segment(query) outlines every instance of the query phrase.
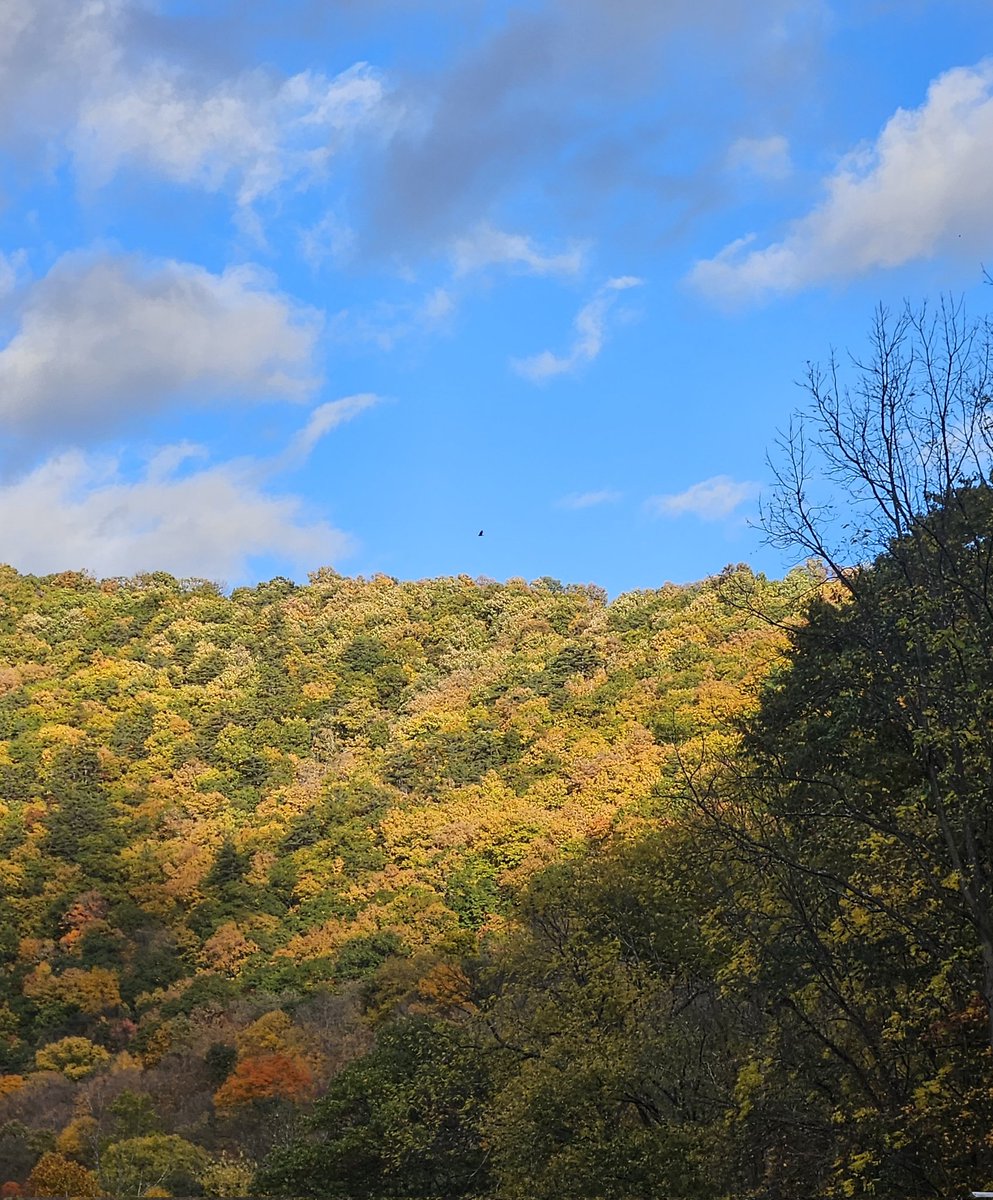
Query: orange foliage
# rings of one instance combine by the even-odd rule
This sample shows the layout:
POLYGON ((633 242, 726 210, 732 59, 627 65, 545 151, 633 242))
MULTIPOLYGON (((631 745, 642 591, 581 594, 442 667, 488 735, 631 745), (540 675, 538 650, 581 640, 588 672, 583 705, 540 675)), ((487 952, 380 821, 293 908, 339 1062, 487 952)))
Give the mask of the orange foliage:
POLYGON ((309 1067, 299 1056, 278 1053, 242 1059, 229 1077, 214 1095, 215 1105, 221 1109, 269 1100, 282 1099, 298 1103, 307 1099, 313 1094, 314 1080, 309 1067))
POLYGON ((458 1011, 467 1012, 475 1009, 470 999, 471 983, 459 965, 446 962, 441 962, 432 967, 420 980, 417 985, 417 992, 421 1002, 411 1005, 411 1011, 418 1012, 448 1014, 458 1011))
POLYGON ((66 932, 59 940, 64 949, 70 950, 75 946, 89 927, 98 922, 103 923, 108 911, 108 903, 98 891, 90 890, 78 895, 61 919, 66 932))

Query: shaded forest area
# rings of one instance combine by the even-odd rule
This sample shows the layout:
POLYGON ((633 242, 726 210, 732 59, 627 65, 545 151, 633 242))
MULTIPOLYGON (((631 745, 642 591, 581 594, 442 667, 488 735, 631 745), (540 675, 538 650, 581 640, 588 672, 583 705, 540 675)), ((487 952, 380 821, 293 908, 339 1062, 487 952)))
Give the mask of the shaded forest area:
POLYGON ((0 1154, 7 1195, 338 1197, 342 1200, 600 1200, 951 1196, 993 1184, 993 442, 984 330, 951 311, 877 319, 871 353, 848 391, 835 364, 808 376, 808 407, 782 442, 768 530, 817 561, 776 583, 738 567, 703 583, 606 599, 597 589, 539 582, 348 580, 326 570, 301 587, 283 580, 233 592, 154 575, 124 581, 0 574, 0 1068, 0 1154), (846 499, 835 517, 827 483, 846 499))

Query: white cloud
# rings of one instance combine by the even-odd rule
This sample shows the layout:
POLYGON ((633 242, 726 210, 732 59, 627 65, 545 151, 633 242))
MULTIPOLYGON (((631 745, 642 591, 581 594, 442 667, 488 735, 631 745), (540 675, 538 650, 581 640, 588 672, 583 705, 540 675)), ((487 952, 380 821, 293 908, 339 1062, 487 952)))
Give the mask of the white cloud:
POLYGON ((250 575, 254 558, 265 555, 303 570, 336 562, 353 551, 352 538, 323 520, 307 518, 298 496, 272 493, 265 484, 275 475, 302 464, 323 436, 379 401, 373 394, 357 394, 317 406, 284 452, 269 460, 237 459, 212 465, 200 465, 211 457, 205 446, 185 441, 164 446, 151 455, 136 478, 125 474, 117 458, 71 449, 52 456, 15 481, 0 485, 0 561, 8 561, 20 570, 43 573, 72 568, 91 570, 99 575, 117 575, 163 569, 177 575, 238 580, 250 575))
POLYGON ((617 298, 618 293, 641 285, 643 281, 635 276, 623 276, 608 280, 578 313, 573 324, 575 335, 572 346, 566 355, 558 355, 548 350, 526 358, 513 360, 512 365, 515 371, 533 382, 542 382, 559 375, 571 373, 596 359, 602 350, 606 334, 607 317, 617 298))
POLYGON ((25 572, 46 573, 72 568, 90 570, 101 576, 125 575, 148 570, 165 570, 175 574, 233 581, 248 577, 254 556, 274 556, 301 569, 336 562, 350 551, 350 538, 323 521, 308 521, 302 514, 300 500, 292 495, 271 495, 260 486, 257 466, 246 462, 229 462, 176 475, 183 462, 206 455, 203 448, 186 444, 161 450, 137 481, 125 480, 116 461, 91 457, 75 450, 54 456, 15 482, 0 486, 0 559, 25 572))
POLYGON ((558 254, 545 254, 538 249, 532 239, 524 235, 505 232, 485 223, 475 228, 470 234, 457 238, 452 245, 452 258, 456 276, 461 276, 493 266, 516 267, 536 275, 576 275, 583 269, 587 248, 578 244, 572 244, 568 250, 558 254))
POLYGON ((694 484, 682 493, 657 496, 649 499, 645 504, 654 515, 672 517, 692 515, 704 520, 718 520, 728 516, 743 503, 757 498, 761 486, 752 482, 738 482, 726 475, 719 475, 694 484))
POLYGON ((231 188, 245 225, 257 224, 251 205, 288 183, 305 184, 323 172, 332 156, 357 133, 377 127, 388 133, 393 121, 382 80, 366 63, 358 63, 332 78, 318 71, 305 71, 288 78, 263 70, 247 70, 225 77, 211 77, 193 52, 171 62, 161 54, 161 42, 151 50, 139 33, 148 17, 143 0, 4 0, 0 5, 0 105, 5 117, 0 139, 37 153, 43 146, 50 163, 67 148, 90 186, 101 186, 126 166, 137 167, 176 183, 214 191, 231 188))
POLYGON ((309 70, 282 81, 257 70, 211 86, 158 62, 133 75, 115 75, 82 103, 72 146, 92 185, 106 183, 124 164, 142 167, 174 182, 215 191, 232 184, 239 205, 247 208, 291 179, 306 181, 322 172, 336 148, 369 121, 384 100, 383 84, 366 64, 359 64, 332 78, 309 70))
POLYGON ((579 510, 617 502, 621 497, 621 492, 610 489, 602 489, 600 490, 571 494, 558 501, 558 506, 566 509, 579 510))
POLYGON ((781 135, 774 135, 764 138, 738 138, 729 148, 727 156, 727 164, 730 169, 749 172, 763 179, 778 180, 788 177, 793 170, 788 139, 781 135))
POLYGON ((692 284, 714 298, 735 301, 778 292, 788 292, 837 278, 848 278, 876 268, 889 268, 953 248, 978 257, 988 251, 993 214, 993 58, 974 66, 952 69, 931 83, 925 102, 915 110, 898 109, 872 146, 852 152, 826 182, 826 197, 820 205, 794 223, 781 241, 753 250, 754 234, 734 241, 712 259, 697 262, 690 275, 692 284))
POLYGON ((156 263, 104 254, 97 256, 69 255, 59 261, 47 276, 27 289, 16 332, 0 352, 0 416, 9 431, 37 440, 93 439, 113 428, 180 400, 305 399, 316 387, 311 360, 319 327, 318 316, 268 288, 266 280, 249 267, 232 268, 217 276, 195 265, 169 261, 156 263))

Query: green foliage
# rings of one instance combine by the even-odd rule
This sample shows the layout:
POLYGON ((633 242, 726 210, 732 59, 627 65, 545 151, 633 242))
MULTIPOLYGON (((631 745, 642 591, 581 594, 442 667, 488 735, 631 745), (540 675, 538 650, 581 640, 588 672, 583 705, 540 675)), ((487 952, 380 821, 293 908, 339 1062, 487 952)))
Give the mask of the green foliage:
POLYGON ((247 857, 238 851, 231 838, 227 836, 222 843, 214 860, 213 864, 204 881, 207 887, 216 889, 222 894, 231 885, 242 882, 248 867, 247 857))
POLYGON ((30 1129, 22 1121, 8 1120, 0 1124, 0 1159, 5 1177, 15 1180, 24 1180, 39 1157, 39 1149, 30 1129))
POLYGON ((401 955, 404 949, 403 944, 396 934, 388 931, 371 935, 352 938, 343 943, 334 960, 334 977, 342 982, 361 978, 374 970, 389 958, 401 955))
POLYGON ((142 1197, 154 1189, 163 1189, 172 1195, 189 1196, 201 1194, 200 1182, 210 1163, 209 1156, 199 1147, 176 1135, 166 1134, 152 1134, 118 1141, 108 1147, 101 1157, 99 1172, 100 1182, 113 1196, 125 1198, 142 1197))
POLYGON ((141 1093, 125 1090, 110 1103, 107 1110, 112 1120, 109 1141, 116 1142, 140 1137, 157 1132, 160 1127, 160 1121, 153 1098, 146 1093, 141 1093))
MULTIPOLYGON (((844 602, 818 601, 793 636, 788 668, 775 675, 748 733, 744 774, 732 787, 737 807, 716 796, 702 805, 716 829, 751 869, 739 877, 723 918, 722 950, 746 969, 741 988, 776 1014, 757 1045, 747 1091, 748 1122, 763 1140, 783 1136, 782 1095, 805 1099, 811 1161, 802 1165, 801 1182, 840 1193, 871 1186, 887 1194, 916 1195, 967 1187, 970 1179, 993 1171, 985 1132, 993 1122, 990 1076, 993 941, 984 896, 992 879, 988 782, 993 772, 993 662, 986 547, 993 532, 993 493, 969 483, 930 505, 910 533, 895 539, 873 565, 851 575, 844 602)), ((798 1162, 784 1162, 782 1186, 796 1185, 798 1162)))
POLYGON ((500 897, 497 867, 491 862, 476 858, 468 860, 450 875, 445 892, 446 903, 457 916, 460 924, 471 929, 478 929, 489 916, 500 909, 500 897))
POLYGON ((211 1085, 215 1088, 225 1081, 234 1067, 237 1059, 237 1049, 232 1045, 221 1042, 212 1042, 204 1054, 204 1063, 211 1085))
POLYGON ((486 1062, 456 1027, 440 1022, 406 1019, 384 1028, 372 1052, 337 1076, 307 1122, 305 1134, 274 1152, 257 1176, 256 1185, 269 1195, 342 1197, 348 1200, 375 1200, 381 1196, 431 1198, 481 1195, 486 1189, 486 1155, 479 1136, 480 1108, 486 1089, 486 1062))
POLYGON ((93 745, 61 747, 54 756, 44 779, 52 801, 51 811, 45 823, 47 834, 45 846, 47 853, 67 863, 83 866, 94 876, 99 878, 108 871, 122 840, 121 832, 116 829, 111 810, 101 783, 99 758, 93 745))
POLYGON ((544 874, 524 895, 520 911, 522 931, 494 963, 499 990, 484 1005, 488 1027, 504 1059, 482 1124, 501 1196, 551 1198, 566 1195, 613 1198, 647 1195, 711 1196, 721 1176, 710 1154, 722 1135, 720 1103, 733 1080, 732 1029, 719 1008, 714 962, 701 933, 701 918, 717 897, 699 871, 706 861, 685 831, 674 830, 544 874))
POLYGON ((198 1010, 221 1010, 237 996, 237 987, 233 982, 219 975, 209 974, 200 974, 183 991, 180 995, 164 1003, 161 1007, 162 1016, 173 1017, 180 1015, 188 1015, 198 1010))

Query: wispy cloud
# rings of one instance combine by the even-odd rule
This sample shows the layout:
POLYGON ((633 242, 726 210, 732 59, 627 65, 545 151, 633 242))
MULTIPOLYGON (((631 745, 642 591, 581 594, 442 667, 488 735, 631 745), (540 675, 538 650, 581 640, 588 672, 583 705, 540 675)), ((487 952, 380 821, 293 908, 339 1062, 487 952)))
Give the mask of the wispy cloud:
POLYGON ((455 239, 451 254, 454 270, 457 277, 494 266, 506 266, 537 275, 576 275, 583 269, 586 256, 586 246, 574 243, 566 250, 556 254, 545 253, 538 248, 532 238, 522 234, 503 231, 483 222, 470 233, 455 239))
POLYGON ((730 515, 743 504, 758 497, 760 485, 753 482, 739 482, 726 475, 718 475, 697 483, 680 493, 655 496, 646 501, 646 508, 656 516, 671 517, 691 515, 707 521, 719 520, 730 515))
POLYGON ((339 265, 345 262, 355 250, 356 244, 355 232, 346 222, 335 213, 329 212, 323 215, 319 221, 299 231, 299 248, 301 256, 312 270, 318 271, 326 264, 339 265))
POLYGON ((713 258, 696 263, 689 278, 699 290, 716 299, 735 302, 776 293, 788 293, 833 279, 851 278, 874 268, 891 268, 950 248, 979 257, 988 250, 993 188, 993 58, 974 66, 952 69, 932 82, 924 104, 913 110, 898 109, 872 145, 859 148, 846 157, 825 183, 826 197, 820 205, 792 224, 782 240, 756 249, 754 234, 735 240, 713 258))
POLYGON ((730 169, 748 172, 761 178, 771 180, 778 180, 786 178, 791 174, 793 169, 788 139, 781 135, 773 135, 763 138, 738 138, 729 148, 727 156, 727 164, 730 169))
POLYGON ((587 304, 581 308, 574 321, 574 339, 570 350, 563 356, 547 350, 527 358, 511 360, 515 371, 533 382, 539 383, 560 375, 571 373, 595 360, 602 351, 605 340, 608 316, 621 292, 641 285, 644 281, 631 275, 609 279, 587 304))
POLYGON ((408 338, 447 332, 458 306, 458 297, 449 287, 439 286, 408 302, 398 303, 380 302, 365 310, 344 309, 334 314, 329 321, 330 332, 341 342, 355 344, 368 343, 385 352, 390 352, 408 338))
POLYGON ((312 411, 306 426, 295 435, 286 451, 278 460, 280 467, 290 467, 306 460, 320 441, 332 430, 379 403, 380 397, 372 393, 361 393, 321 404, 312 411))
POLYGON ((574 493, 561 498, 557 503, 558 507, 573 510, 579 510, 614 503, 621 499, 622 493, 612 489, 601 489, 582 493, 574 493))
POLYGON ((0 252, 0 299, 8 297, 27 276, 28 256, 24 248, 10 253, 0 252))

